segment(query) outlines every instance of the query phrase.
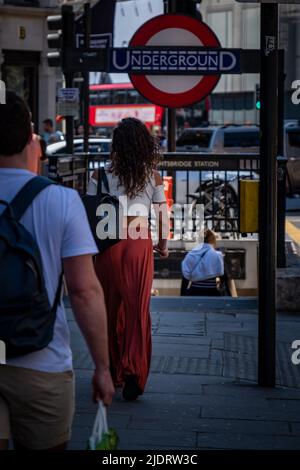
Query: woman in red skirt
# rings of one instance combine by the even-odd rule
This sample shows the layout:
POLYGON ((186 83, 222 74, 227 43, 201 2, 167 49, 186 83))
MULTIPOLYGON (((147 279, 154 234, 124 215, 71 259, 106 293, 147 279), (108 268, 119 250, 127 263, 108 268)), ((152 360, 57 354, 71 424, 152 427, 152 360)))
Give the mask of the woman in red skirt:
MULTIPOLYGON (((109 248, 97 256, 95 265, 97 274, 104 290, 108 315, 109 342, 112 376, 116 386, 123 386, 123 397, 127 400, 134 400, 143 393, 149 372, 151 357, 151 321, 149 308, 153 276, 153 248, 164 258, 168 257, 167 242, 168 230, 167 211, 162 178, 155 168, 160 156, 159 144, 142 122, 134 118, 127 118, 122 120, 113 132, 111 159, 105 168, 110 194, 118 197, 122 208, 122 240, 109 248), (153 247, 151 236, 148 226, 148 219, 152 204, 160 210, 158 243, 153 247)), ((97 176, 95 172, 88 187, 88 194, 95 194, 97 189, 97 176)))

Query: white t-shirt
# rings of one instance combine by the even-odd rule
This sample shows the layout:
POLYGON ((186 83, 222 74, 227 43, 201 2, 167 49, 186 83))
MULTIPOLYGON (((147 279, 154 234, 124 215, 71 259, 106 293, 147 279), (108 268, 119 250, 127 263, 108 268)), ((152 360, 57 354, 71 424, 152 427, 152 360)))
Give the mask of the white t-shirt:
MULTIPOLYGON (((152 203, 162 204, 162 203, 166 202, 166 198, 163 184, 159 185, 156 185, 154 175, 152 174, 147 183, 143 191, 132 198, 126 197, 126 193, 125 187, 121 185, 118 177, 108 171, 109 167, 109 161, 106 167, 106 174, 108 182, 110 194, 119 198, 122 196, 127 198, 126 201, 119 199, 122 204, 122 208, 124 216, 134 216, 141 215, 148 216, 152 203)), ((88 195, 93 195, 97 194, 98 180, 91 178, 88 185, 87 192, 88 195)), ((103 190, 105 193, 105 187, 103 182, 103 190)))
MULTIPOLYGON (((42 259, 45 283, 51 305, 53 304, 60 274, 62 269, 62 259, 80 255, 97 253, 97 249, 89 227, 84 207, 77 192, 58 185, 51 185, 38 194, 23 216, 20 221, 34 237, 39 247, 42 259)), ((14 359, 10 359, 6 362, 10 365, 48 372, 62 372, 72 369, 72 356, 70 346, 69 331, 62 301, 57 310, 53 339, 46 348, 14 359)), ((27 181, 36 175, 26 170, 20 169, 0 169, 0 199, 10 202, 27 181)), ((4 206, 0 206, 0 213, 4 210, 4 206)))

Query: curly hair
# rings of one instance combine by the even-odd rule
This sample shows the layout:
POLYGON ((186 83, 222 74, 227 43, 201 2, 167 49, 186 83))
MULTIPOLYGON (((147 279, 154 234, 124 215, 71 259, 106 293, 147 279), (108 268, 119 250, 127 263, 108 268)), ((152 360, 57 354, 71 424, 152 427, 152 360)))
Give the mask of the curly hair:
POLYGON ((133 198, 139 193, 143 191, 153 170, 156 166, 161 156, 159 144, 156 138, 151 135, 145 124, 135 118, 125 118, 120 121, 113 132, 110 171, 119 178, 120 184, 124 186, 127 196, 133 198))

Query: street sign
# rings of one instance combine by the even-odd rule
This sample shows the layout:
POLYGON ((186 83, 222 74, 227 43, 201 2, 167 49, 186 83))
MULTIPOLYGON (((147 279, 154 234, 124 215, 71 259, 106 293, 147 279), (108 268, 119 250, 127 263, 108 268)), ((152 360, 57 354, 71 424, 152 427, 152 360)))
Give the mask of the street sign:
MULTIPOLYGON (((112 43, 112 34, 110 33, 103 34, 105 33, 101 34, 91 34, 90 37, 90 48, 92 49, 105 48, 110 47, 112 43)), ((85 41, 84 34, 82 33, 77 33, 76 36, 76 47, 79 48, 84 48, 85 46, 85 41)))
MULTIPOLYGON (((95 2, 91 2, 90 11, 90 27, 89 44, 91 49, 108 48, 113 45, 113 35, 115 14, 116 0, 102 0, 95 2)), ((85 14, 83 14, 76 18, 76 48, 85 48, 85 14)))
POLYGON ((108 55, 106 48, 90 48, 86 50, 72 49, 67 51, 69 59, 68 63, 69 71, 77 72, 79 71, 83 72, 96 71, 108 71, 108 63, 107 59, 108 55))
POLYGON ((57 113, 62 116, 71 116, 76 117, 78 116, 79 94, 79 88, 61 88, 58 91, 57 99, 58 97, 57 106, 57 113))
POLYGON ((174 48, 170 47, 148 48, 114 48, 110 49, 109 71, 115 73, 128 73, 154 75, 163 74, 180 75, 184 72, 190 75, 198 75, 202 72, 206 75, 213 75, 225 73, 228 74, 235 74, 240 72, 240 49, 220 49, 220 50, 205 48, 202 49, 190 47, 179 47, 174 48))
POLYGON ((62 88, 58 90, 58 101, 63 102, 79 102, 79 89, 77 88, 62 88))
MULTIPOLYGON (((147 59, 152 67, 156 63, 158 67, 173 68, 178 69, 183 75, 169 76, 163 70, 161 75, 143 75, 130 73, 130 78, 133 85, 146 99, 153 103, 167 107, 180 107, 187 106, 200 101, 213 91, 220 78, 220 65, 222 60, 220 54, 216 51, 215 63, 216 67, 216 74, 207 76, 195 75, 184 75, 185 70, 180 70, 180 65, 183 68, 204 62, 206 67, 213 63, 212 56, 208 54, 204 58, 195 54, 184 54, 180 53, 180 47, 188 47, 221 48, 221 44, 213 31, 204 23, 190 16, 178 14, 167 14, 158 16, 149 20, 140 27, 131 39, 129 46, 135 48, 139 46, 151 46, 158 49, 151 54, 147 53, 147 59), (172 54, 159 52, 160 46, 176 47, 178 51, 173 50, 172 54), (189 63, 186 57, 190 55, 191 59, 189 63)), ((225 65, 229 65, 226 58, 225 65)))

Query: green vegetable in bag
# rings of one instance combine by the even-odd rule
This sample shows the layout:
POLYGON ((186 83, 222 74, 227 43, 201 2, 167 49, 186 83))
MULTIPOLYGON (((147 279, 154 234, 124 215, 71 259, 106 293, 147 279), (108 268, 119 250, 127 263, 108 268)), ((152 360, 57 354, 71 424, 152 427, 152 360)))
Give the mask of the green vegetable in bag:
POLYGON ((119 439, 116 430, 112 429, 108 429, 107 421, 107 417, 106 408, 100 400, 98 408, 91 437, 89 438, 87 446, 87 450, 116 450, 118 445, 119 439))
POLYGON ((89 446, 90 443, 88 441, 88 450, 116 450, 118 446, 119 438, 117 432, 113 429, 109 429, 109 432, 104 434, 101 441, 97 443, 96 444, 94 449, 91 449, 89 446))

